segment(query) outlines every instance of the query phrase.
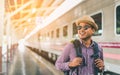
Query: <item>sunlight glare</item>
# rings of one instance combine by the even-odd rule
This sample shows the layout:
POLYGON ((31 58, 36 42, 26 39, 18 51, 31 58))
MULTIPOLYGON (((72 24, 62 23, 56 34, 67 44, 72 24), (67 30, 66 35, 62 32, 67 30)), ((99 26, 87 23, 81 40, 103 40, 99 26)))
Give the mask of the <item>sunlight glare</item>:
POLYGON ((25 47, 24 42, 25 42, 23 38, 22 41, 21 39, 18 43, 18 50, 23 53, 25 51, 25 47))

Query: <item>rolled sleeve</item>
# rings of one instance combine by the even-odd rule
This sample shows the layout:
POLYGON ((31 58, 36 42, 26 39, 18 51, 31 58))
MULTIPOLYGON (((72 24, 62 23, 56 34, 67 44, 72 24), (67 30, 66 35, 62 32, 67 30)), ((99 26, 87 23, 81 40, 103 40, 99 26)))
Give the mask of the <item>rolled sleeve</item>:
POLYGON ((68 46, 67 44, 62 53, 57 60, 55 64, 55 65, 58 70, 67 71, 65 70, 70 70, 69 65, 70 57, 69 57, 72 44, 68 44, 68 46))
POLYGON ((65 70, 70 70, 69 65, 68 67, 69 62, 64 63, 60 63, 56 62, 56 65, 55 65, 58 70, 67 71, 65 70))

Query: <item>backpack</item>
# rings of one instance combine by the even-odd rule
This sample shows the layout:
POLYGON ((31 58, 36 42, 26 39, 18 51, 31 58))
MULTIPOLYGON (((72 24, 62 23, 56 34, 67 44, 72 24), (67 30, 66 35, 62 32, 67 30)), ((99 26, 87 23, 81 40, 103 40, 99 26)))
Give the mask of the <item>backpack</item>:
MULTIPOLYGON (((79 40, 78 39, 74 39, 76 40, 71 41, 74 45, 74 49, 75 47, 77 57, 81 57, 82 59, 83 55, 82 57, 82 51, 80 46, 81 44, 79 40)), ((93 46, 94 54, 90 57, 94 58, 94 60, 98 58, 99 58, 99 53, 98 55, 99 50, 98 45, 94 40, 95 45, 93 46)), ((98 75, 98 72, 100 72, 98 68, 97 67, 96 68, 94 64, 94 66, 95 71, 94 75, 98 75)), ((64 71, 64 75, 69 75, 69 71, 64 71)), ((77 69, 77 75, 78 75, 78 67, 75 67, 75 68, 71 69, 74 70, 76 68, 77 69)), ((83 65, 86 65, 84 57, 83 60, 83 65)))

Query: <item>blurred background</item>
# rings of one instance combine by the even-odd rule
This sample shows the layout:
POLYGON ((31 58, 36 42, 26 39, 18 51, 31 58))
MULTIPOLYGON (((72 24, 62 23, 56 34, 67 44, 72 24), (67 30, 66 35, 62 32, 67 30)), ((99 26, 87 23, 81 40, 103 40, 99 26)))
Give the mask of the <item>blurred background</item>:
POLYGON ((78 38, 76 26, 75 21, 79 18, 84 15, 89 15, 94 18, 99 28, 95 33, 93 36, 93 40, 94 40, 99 43, 102 47, 104 52, 105 67, 105 71, 104 75, 120 75, 120 0, 0 0, 0 8, 1 6, 0 13, 0 45, 0 75, 63 75, 63 72, 57 70, 54 66, 55 62, 63 50, 64 46, 69 42, 74 39, 78 38))

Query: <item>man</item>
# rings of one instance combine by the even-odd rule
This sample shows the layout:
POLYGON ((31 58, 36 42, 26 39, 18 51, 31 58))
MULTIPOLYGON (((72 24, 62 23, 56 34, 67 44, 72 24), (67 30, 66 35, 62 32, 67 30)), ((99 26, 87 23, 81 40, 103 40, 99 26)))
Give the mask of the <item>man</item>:
POLYGON ((77 55, 76 56, 76 51, 74 46, 73 43, 71 43, 67 44, 63 51, 63 52, 57 60, 55 64, 56 68, 59 70, 65 71, 69 71, 69 74, 67 75, 97 75, 98 73, 97 71, 97 74, 95 73, 97 69, 94 68, 97 67, 99 71, 102 71, 104 68, 103 53, 103 52, 102 48, 98 45, 99 52, 98 53, 99 57, 96 59, 91 57, 94 53, 93 46, 94 48, 95 43, 92 39, 92 35, 93 35, 96 30, 97 32, 98 27, 97 25, 91 17, 87 15, 86 15, 82 17, 76 21, 76 22, 78 33, 80 40, 79 40, 81 44, 80 46, 82 51, 82 57, 76 57, 77 55), (78 68, 73 70, 73 68, 74 68, 76 67, 78 68))

